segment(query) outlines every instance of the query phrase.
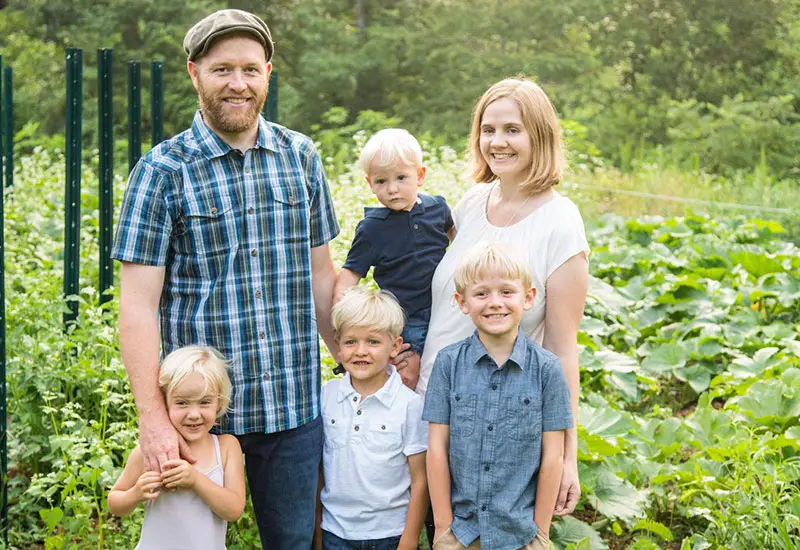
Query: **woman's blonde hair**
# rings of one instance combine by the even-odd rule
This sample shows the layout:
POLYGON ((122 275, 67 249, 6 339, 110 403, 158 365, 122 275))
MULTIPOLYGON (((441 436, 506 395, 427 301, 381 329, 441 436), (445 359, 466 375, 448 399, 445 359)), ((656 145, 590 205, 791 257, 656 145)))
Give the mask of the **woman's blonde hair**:
POLYGON ((529 265, 524 261, 507 246, 499 242, 480 242, 465 252, 456 268, 454 275, 455 290, 459 294, 463 294, 467 286, 478 283, 492 275, 505 279, 516 280, 520 281, 524 289, 529 289, 532 285, 532 275, 529 265))
POLYGON ((389 334, 393 337, 401 336, 405 322, 404 312, 393 294, 385 290, 371 289, 361 286, 357 286, 348 290, 333 307, 331 316, 334 330, 337 338, 341 335, 342 331, 348 328, 363 328, 377 332, 389 334))
POLYGON ((520 185, 520 189, 532 194, 546 190, 560 183, 565 162, 557 114, 548 97, 539 85, 524 77, 504 79, 490 87, 479 99, 474 109, 468 145, 472 166, 472 176, 476 182, 488 183, 497 179, 481 153, 480 144, 482 118, 488 106, 499 99, 510 98, 515 102, 520 110, 522 122, 530 138, 531 148, 531 165, 526 178, 520 185))
POLYGON ((372 136, 365 145, 360 155, 358 162, 359 168, 368 176, 372 162, 377 161, 377 166, 384 168, 397 165, 411 166, 417 169, 421 168, 423 164, 423 156, 420 144, 414 136, 404 129, 394 128, 381 130, 372 136))
POLYGON ((217 414, 217 418, 221 418, 228 410, 232 394, 232 387, 228 372, 228 363, 216 349, 206 346, 192 345, 180 348, 167 355, 161 365, 159 376, 159 386, 165 398, 169 397, 181 381, 188 375, 196 372, 204 378, 205 384, 204 393, 215 395, 219 399, 217 414))

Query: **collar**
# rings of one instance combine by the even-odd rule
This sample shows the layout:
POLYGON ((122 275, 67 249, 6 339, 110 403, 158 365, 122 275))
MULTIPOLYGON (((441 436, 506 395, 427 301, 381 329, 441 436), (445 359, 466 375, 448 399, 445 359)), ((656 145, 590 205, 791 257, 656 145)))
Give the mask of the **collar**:
MULTIPOLYGON (((519 330, 511 353, 504 364, 499 367, 501 367, 510 362, 518 366, 521 370, 525 370, 526 359, 527 355, 527 337, 519 330)), ((479 366, 481 360, 485 357, 492 359, 478 335, 478 331, 476 330, 470 338, 469 347, 469 353, 470 363, 479 366)))
POLYGON ((364 212, 365 217, 376 218, 385 220, 389 215, 394 213, 399 214, 406 213, 410 215, 418 215, 425 212, 425 207, 420 195, 418 195, 416 203, 410 211, 397 211, 384 207, 365 207, 364 212))
MULTIPOLYGON (((205 122, 199 109, 195 114, 192 125, 192 132, 199 148, 203 153, 206 158, 210 159, 224 156, 232 150, 232 147, 219 137, 205 122)), ((276 141, 276 137, 273 130, 263 117, 259 116, 258 123, 258 129, 256 141, 254 148, 261 148, 273 151, 277 151, 276 141)))
MULTIPOLYGON (((370 400, 374 398, 388 408, 391 408, 402 385, 402 380, 396 369, 393 365, 389 365, 390 373, 389 378, 381 388, 373 394, 365 398, 365 400, 370 400)), ((340 385, 337 400, 338 404, 354 396, 360 396, 352 386, 350 374, 346 373, 340 385)))

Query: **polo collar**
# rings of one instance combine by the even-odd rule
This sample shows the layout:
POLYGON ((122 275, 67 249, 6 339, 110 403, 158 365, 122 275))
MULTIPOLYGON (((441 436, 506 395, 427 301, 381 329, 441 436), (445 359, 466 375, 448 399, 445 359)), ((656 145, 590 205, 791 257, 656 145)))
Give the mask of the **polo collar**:
MULTIPOLYGON (((192 133, 199 148, 206 158, 210 159, 224 156, 232 150, 232 147, 219 137, 204 121, 199 109, 195 114, 192 126, 192 133)), ((259 115, 258 124, 258 129, 256 141, 254 148, 261 148, 273 151, 277 151, 276 139, 274 132, 270 125, 259 115)))
MULTIPOLYGON (((373 398, 381 403, 387 408, 391 408, 399 392, 402 381, 394 366, 390 364, 389 368, 391 371, 389 378, 383 386, 376 392, 365 399, 373 398)), ((337 400, 340 403, 354 396, 360 396, 352 386, 350 374, 346 373, 343 379, 343 383, 340 385, 337 400)))
MULTIPOLYGON (((395 211, 386 207, 365 207, 364 212, 366 217, 376 218, 385 220, 392 212, 402 213, 406 211, 395 211)), ((425 207, 421 197, 418 195, 416 203, 412 208, 411 211, 405 212, 411 215, 418 215, 425 212, 425 207)))
MULTIPOLYGON (((510 362, 518 366, 521 370, 525 370, 527 351, 527 346, 526 337, 520 329, 519 331, 511 353, 503 366, 510 362)), ((470 363, 477 365, 485 357, 491 359, 490 355, 481 341, 476 330, 470 338, 469 351, 470 363)))

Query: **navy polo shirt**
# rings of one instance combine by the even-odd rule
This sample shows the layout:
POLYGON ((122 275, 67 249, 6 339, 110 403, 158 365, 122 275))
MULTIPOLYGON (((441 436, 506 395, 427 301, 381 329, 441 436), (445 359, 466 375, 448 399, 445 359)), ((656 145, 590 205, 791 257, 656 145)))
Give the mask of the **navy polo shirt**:
POLYGON ((370 268, 374 267, 373 278, 382 289, 392 292, 397 298, 409 318, 431 306, 431 282, 435 269, 442 258, 449 243, 447 233, 453 225, 450 209, 443 197, 419 194, 417 204, 409 211, 396 211, 385 207, 365 208, 365 217, 358 225, 344 267, 365 277, 370 268))

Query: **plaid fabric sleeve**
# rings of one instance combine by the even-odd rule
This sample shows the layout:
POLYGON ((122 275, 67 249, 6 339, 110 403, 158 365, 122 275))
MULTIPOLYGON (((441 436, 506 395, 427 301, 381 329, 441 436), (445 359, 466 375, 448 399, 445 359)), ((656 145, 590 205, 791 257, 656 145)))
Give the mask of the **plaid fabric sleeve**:
POLYGON ((309 141, 305 153, 306 157, 305 162, 306 177, 312 194, 310 212, 310 247, 317 247, 325 244, 337 236, 340 230, 334 210, 333 202, 321 158, 313 144, 309 141))
POLYGON ((544 363, 542 370, 542 431, 558 431, 573 428, 573 421, 570 402, 570 392, 560 363, 557 359, 544 363))
POLYGON ((172 221, 169 214, 164 196, 163 177, 145 159, 140 159, 131 173, 124 196, 112 251, 112 257, 118 260, 146 265, 165 266, 172 229, 172 221))

